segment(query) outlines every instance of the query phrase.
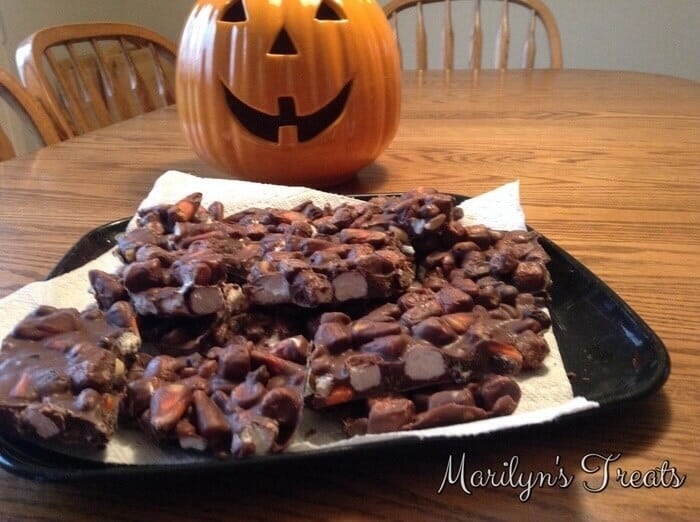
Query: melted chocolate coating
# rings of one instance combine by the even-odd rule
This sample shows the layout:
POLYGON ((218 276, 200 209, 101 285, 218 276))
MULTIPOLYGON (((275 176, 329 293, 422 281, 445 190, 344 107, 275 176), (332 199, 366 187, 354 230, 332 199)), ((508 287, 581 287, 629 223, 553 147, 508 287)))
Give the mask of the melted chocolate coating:
POLYGON ((124 317, 91 309, 81 314, 76 310, 41 307, 18 324, 10 335, 3 340, 0 356, 0 426, 5 433, 70 444, 97 447, 104 446, 114 432, 125 380, 123 358, 133 356, 133 352, 124 353, 123 343, 139 343, 133 330, 122 325, 124 317))

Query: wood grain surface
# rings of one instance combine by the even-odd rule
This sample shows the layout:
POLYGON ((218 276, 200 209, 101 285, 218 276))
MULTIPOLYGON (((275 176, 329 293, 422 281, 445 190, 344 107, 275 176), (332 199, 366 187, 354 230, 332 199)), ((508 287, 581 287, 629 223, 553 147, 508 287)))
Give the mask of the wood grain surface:
MULTIPOLYGON (((700 84, 670 77, 611 71, 521 71, 438 74, 405 73, 402 119, 397 138, 378 160, 337 191, 346 193, 400 191, 421 185, 472 196, 518 178, 528 223, 575 256, 624 298, 659 335, 671 353, 672 373, 663 389, 648 399, 573 422, 549 425, 481 439, 434 443, 279 466, 272 464, 242 472, 60 484, 34 482, 0 471, 0 520, 328 520, 463 520, 467 519, 674 520, 695 520, 700 506, 700 469, 698 417, 700 410, 700 320, 700 84), (458 462, 464 452, 466 473, 505 470, 504 463, 518 458, 517 473, 560 472, 573 477, 570 487, 536 487, 527 503, 518 498, 523 488, 499 487, 471 488, 471 495, 450 484, 438 495, 450 454, 458 462), (614 478, 617 469, 660 477, 663 464, 685 481, 681 487, 626 488, 614 478), (610 465, 610 484, 597 494, 586 490, 601 485, 602 473, 584 473, 581 461, 590 453, 622 455, 610 465)), ((73 243, 95 226, 130 215, 162 171, 176 169, 211 176, 223 176, 197 159, 184 142, 172 106, 0 164, 0 296, 43 278, 73 243)))

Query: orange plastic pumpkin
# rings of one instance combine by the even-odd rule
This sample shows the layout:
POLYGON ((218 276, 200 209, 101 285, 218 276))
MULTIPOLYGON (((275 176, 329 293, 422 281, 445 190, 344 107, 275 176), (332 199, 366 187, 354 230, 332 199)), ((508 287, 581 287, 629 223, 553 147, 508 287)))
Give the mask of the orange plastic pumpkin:
POLYGON ((180 42, 176 73, 176 93, 179 116, 186 136, 194 150, 205 160, 243 179, 277 183, 327 186, 343 182, 378 157, 395 135, 400 113, 400 70, 398 50, 391 29, 381 8, 372 0, 199 0, 188 18, 180 42))

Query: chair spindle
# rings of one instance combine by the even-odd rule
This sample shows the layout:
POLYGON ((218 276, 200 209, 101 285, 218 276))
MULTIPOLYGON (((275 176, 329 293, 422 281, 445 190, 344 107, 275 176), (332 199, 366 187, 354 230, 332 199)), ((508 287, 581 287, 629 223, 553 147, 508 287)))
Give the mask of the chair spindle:
POLYGON ((482 57, 483 35, 481 21, 481 0, 474 0, 474 6, 470 44, 470 51, 469 62, 472 70, 481 70, 482 57))
POLYGON ((427 70, 427 41, 425 23, 423 13, 423 5, 420 0, 416 5, 417 6, 416 27, 416 66, 418 70, 427 70))
POLYGON ((91 47, 97 58, 96 62, 106 102, 111 113, 115 115, 118 121, 128 116, 121 111, 122 106, 118 98, 115 86, 115 80, 108 65, 108 60, 97 40, 93 38, 89 40, 91 47))
POLYGON ((95 122, 91 124, 91 128, 98 128, 110 124, 110 116, 107 108, 101 101, 101 94, 97 91, 97 87, 94 82, 90 80, 89 71, 86 69, 92 62, 89 57, 81 57, 77 51, 73 42, 66 45, 70 60, 69 62, 72 69, 74 77, 78 87, 86 114, 94 118, 95 122))
POLYGON ((525 41, 523 49, 522 66, 524 68, 533 68, 534 66, 536 51, 535 35, 536 23, 536 13, 534 9, 531 9, 527 37, 525 41))
POLYGON ((395 40, 399 55, 401 69, 403 69, 403 55, 400 36, 399 37, 398 22, 398 14, 395 12, 390 15, 391 24, 394 34, 395 40))
POLYGON ((164 107, 170 104, 174 103, 175 98, 168 87, 165 75, 163 64, 161 63, 160 56, 153 44, 149 42, 147 46, 152 59, 156 82, 156 91, 160 100, 159 107, 164 107))
POLYGON ((451 71, 454 67, 454 36, 452 19, 451 0, 445 0, 444 7, 443 39, 443 67, 445 71, 451 71))
POLYGON ((503 0, 503 6, 497 36, 494 68, 501 69, 506 69, 508 65, 508 50, 510 38, 509 9, 509 0, 503 0))
POLYGON ((155 106, 152 102, 147 92, 143 81, 136 67, 128 48, 128 41, 123 37, 119 37, 119 43, 125 62, 129 79, 130 88, 133 95, 140 105, 142 112, 149 112, 155 109, 155 106))
POLYGON ((80 109, 81 105, 73 88, 68 82, 56 56, 53 49, 49 48, 44 53, 50 68, 57 81, 57 90, 62 103, 66 106, 67 113, 71 115, 71 122, 64 121, 60 122, 68 126, 77 127, 78 133, 85 133, 92 129, 83 115, 83 111, 80 109))

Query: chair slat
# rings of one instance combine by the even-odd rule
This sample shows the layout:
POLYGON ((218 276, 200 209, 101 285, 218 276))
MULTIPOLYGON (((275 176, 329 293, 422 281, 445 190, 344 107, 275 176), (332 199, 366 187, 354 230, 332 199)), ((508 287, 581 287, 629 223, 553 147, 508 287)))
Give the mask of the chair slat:
MULTIPOLYGON (((50 145, 60 141, 60 137, 52 120, 39 101, 35 99, 21 83, 5 69, 0 69, 0 98, 6 101, 8 106, 14 108, 12 112, 19 112, 24 114, 34 127, 44 145, 50 145)), ((0 161, 14 157, 16 150, 7 134, 0 127, 0 161)))
POLYGON ((153 44, 149 42, 147 46, 152 60, 156 81, 156 91, 158 95, 158 99, 160 100, 159 107, 163 107, 174 103, 175 98, 168 85, 165 76, 165 72, 158 53, 153 44))
POLYGON ((123 36, 118 39, 120 45, 127 69, 130 85, 130 89, 140 104, 143 112, 149 112, 155 109, 156 107, 152 101, 146 89, 142 78, 135 65, 131 55, 128 49, 128 42, 123 36))
POLYGON ((508 65, 508 55, 510 36, 509 9, 509 0, 503 0, 503 4, 497 36, 496 43, 495 60, 494 67, 498 69, 506 69, 508 65))
POLYGON ((130 24, 97 22, 52 26, 37 31, 20 43, 16 53, 17 64, 22 80, 33 95, 42 100, 56 121, 64 138, 77 136, 97 126, 102 126, 173 103, 175 99, 174 76, 177 46, 157 33, 146 28, 130 24), (50 49, 61 47, 68 52, 71 74, 61 74, 59 58, 65 54, 51 55, 50 49), (84 47, 88 49, 90 59, 80 52, 84 47))
POLYGON ((81 57, 76 50, 74 44, 68 43, 66 47, 70 57, 70 65, 73 69, 74 76, 79 88, 84 109, 91 115, 96 122, 90 124, 92 129, 98 128, 111 124, 111 119, 108 110, 103 101, 102 95, 97 89, 96 85, 89 76, 89 71, 86 70, 86 66, 93 63, 92 57, 81 57))
POLYGON ((401 69, 403 69, 403 55, 401 41, 399 34, 398 25, 398 16, 396 12, 393 12, 390 16, 391 23, 399 55, 401 69))
POLYGON ((454 69, 454 37, 452 17, 451 2, 450 0, 445 0, 444 9, 443 34, 443 70, 450 71, 454 69))
POLYGON ((0 161, 4 161, 12 158, 16 156, 16 152, 9 138, 4 131, 0 127, 0 161))
POLYGON ((474 0, 474 10, 473 14, 469 61, 471 69, 476 70, 481 70, 482 56, 483 35, 481 21, 481 0, 474 0))
POLYGON ((68 124, 72 128, 70 132, 82 134, 92 130, 81 108, 81 104, 78 96, 74 89, 65 76, 64 68, 60 65, 59 61, 54 55, 53 49, 46 49, 45 56, 51 70, 56 78, 59 97, 64 105, 71 120, 68 124))
MULTIPOLYGON (((542 0, 490 0, 501 3, 496 22, 497 28, 493 64, 497 69, 505 69, 509 67, 510 41, 513 34, 525 34, 524 41, 516 43, 522 54, 520 64, 525 68, 534 68, 536 55, 535 40, 535 32, 540 24, 544 27, 549 45, 549 66, 554 69, 562 68, 561 40, 557 24, 552 13, 542 0), (520 22, 521 18, 515 15, 513 4, 523 8, 525 31, 512 33, 512 24, 516 21, 520 22)), ((441 49, 443 70, 447 71, 456 67, 455 43, 460 41, 455 32, 461 27, 458 20, 455 28, 453 19, 456 12, 456 0, 389 0, 383 8, 392 25, 401 54, 402 38, 398 28, 404 25, 398 18, 412 18, 415 23, 415 39, 416 69, 425 70, 429 68, 428 57, 428 38, 433 37, 427 33, 434 28, 425 18, 423 5, 443 2, 442 39, 441 49)), ((470 29, 468 67, 477 70, 482 69, 484 28, 487 21, 481 9, 483 4, 481 0, 463 0, 473 6, 471 18, 466 24, 470 29)), ((403 67, 403 55, 401 61, 403 67)))
POLYGON ((90 42, 91 46, 97 58, 97 65, 104 92, 105 98, 114 119, 118 121, 128 117, 128 112, 124 108, 116 87, 116 81, 112 74, 111 68, 108 65, 108 59, 97 39, 91 37, 90 42))
POLYGON ((423 5, 421 1, 418 1, 416 5, 417 6, 416 27, 416 66, 418 70, 427 70, 427 40, 425 24, 423 13, 423 5))
POLYGON ((530 13, 530 15, 527 36, 523 47, 522 68, 532 69, 534 66, 536 51, 536 41, 535 37, 536 23, 536 13, 533 8, 530 13))

